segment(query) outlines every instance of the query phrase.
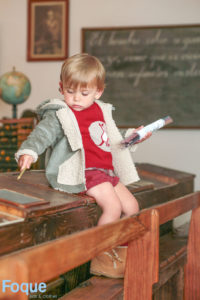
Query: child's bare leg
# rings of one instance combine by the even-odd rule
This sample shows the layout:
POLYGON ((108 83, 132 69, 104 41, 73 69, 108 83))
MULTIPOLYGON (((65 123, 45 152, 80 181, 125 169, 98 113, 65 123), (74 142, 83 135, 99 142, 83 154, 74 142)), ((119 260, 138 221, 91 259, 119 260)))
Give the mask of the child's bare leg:
MULTIPOLYGON (((130 214, 132 214, 133 212, 132 204, 135 204, 134 212, 137 210, 137 202, 133 196, 131 195, 119 183, 114 188, 110 182, 106 182, 98 185, 88 190, 87 194, 92 196, 96 198, 97 203, 102 207, 103 213, 99 220, 98 225, 105 224, 119 219, 123 210, 125 211, 128 210, 128 205, 131 210, 130 214), (125 198, 128 197, 127 201, 125 200, 126 206, 122 200, 125 198), (122 197, 120 200, 119 196, 122 197), (124 206, 123 209, 122 202, 124 206)), ((124 244, 109 251, 103 252, 92 260, 90 270, 92 274, 99 275, 103 275, 108 277, 121 278, 124 276, 126 262, 127 250, 127 244, 124 244)))
POLYGON ((116 193, 114 188, 110 182, 106 182, 99 184, 96 186, 89 189, 86 193, 88 195, 94 197, 97 203, 102 209, 102 214, 98 222, 98 225, 101 225, 115 221, 120 218, 122 211, 122 207, 121 202, 117 194, 116 193))
POLYGON ((136 199, 132 194, 123 184, 119 182, 114 188, 116 193, 118 196, 120 200, 122 206, 122 210, 125 216, 129 216, 135 214, 139 211, 139 207, 138 203, 136 199))

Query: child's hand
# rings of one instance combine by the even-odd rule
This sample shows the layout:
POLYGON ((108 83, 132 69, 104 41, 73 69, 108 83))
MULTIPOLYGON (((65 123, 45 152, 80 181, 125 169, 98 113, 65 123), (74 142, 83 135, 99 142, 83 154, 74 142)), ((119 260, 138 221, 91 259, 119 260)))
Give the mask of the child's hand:
MULTIPOLYGON (((134 144, 136 144, 140 143, 144 141, 150 137, 151 137, 152 133, 153 132, 148 132, 145 136, 145 137, 139 140, 134 144)), ((133 131, 136 132, 141 129, 145 127, 143 126, 141 126, 137 128, 133 131)))
POLYGON ((18 161, 18 166, 20 167, 20 171, 24 170, 25 169, 30 169, 31 165, 32 164, 34 159, 31 155, 25 154, 23 155, 21 155, 18 161))

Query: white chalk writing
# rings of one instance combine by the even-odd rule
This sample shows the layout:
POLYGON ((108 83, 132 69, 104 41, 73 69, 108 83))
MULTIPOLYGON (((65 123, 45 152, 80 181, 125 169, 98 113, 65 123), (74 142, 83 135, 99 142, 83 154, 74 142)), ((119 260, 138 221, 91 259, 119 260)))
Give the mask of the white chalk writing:
POLYGON ((138 87, 142 79, 152 78, 157 79, 166 79, 170 77, 178 78, 189 77, 200 77, 200 52, 199 54, 200 36, 190 32, 181 35, 178 31, 174 37, 170 30, 154 29, 153 30, 143 29, 143 31, 137 30, 115 30, 95 31, 91 33, 89 41, 89 46, 98 49, 102 47, 103 50, 98 51, 100 59, 106 68, 108 78, 119 79, 126 79, 133 80, 133 87, 138 87))

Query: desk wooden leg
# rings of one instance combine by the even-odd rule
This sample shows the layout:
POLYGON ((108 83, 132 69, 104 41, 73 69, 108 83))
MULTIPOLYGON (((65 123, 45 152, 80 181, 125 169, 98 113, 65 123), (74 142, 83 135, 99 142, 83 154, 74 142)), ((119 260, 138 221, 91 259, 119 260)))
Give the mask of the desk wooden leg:
POLYGON ((125 275, 124 282, 124 300, 148 300, 152 299, 152 284, 158 281, 159 256, 158 252, 159 238, 159 219, 158 212, 154 209, 149 212, 145 217, 145 219, 141 220, 144 225, 148 230, 146 234, 142 237, 133 241, 129 242, 128 247, 127 258, 127 262, 125 275))
POLYGON ((187 263, 185 267, 185 289, 184 293, 185 297, 185 300, 199 300, 200 298, 200 286, 199 282, 200 278, 200 207, 197 208, 192 211, 189 234, 188 246, 187 263))

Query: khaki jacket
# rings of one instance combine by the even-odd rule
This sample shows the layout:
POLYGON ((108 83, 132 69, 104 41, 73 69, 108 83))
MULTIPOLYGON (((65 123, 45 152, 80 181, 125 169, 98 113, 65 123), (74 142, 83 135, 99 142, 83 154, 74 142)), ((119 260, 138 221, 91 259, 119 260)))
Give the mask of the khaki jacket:
MULTIPOLYGON (((40 122, 29 136, 26 141, 24 141, 16 154, 17 161, 21 154, 31 154, 36 162, 38 156, 47 150, 46 170, 46 176, 51 186, 56 189, 70 193, 78 193, 85 190, 85 157, 80 130, 76 118, 71 110, 63 100, 57 99, 52 99, 44 102, 38 107, 37 111, 41 118, 40 122)), ((121 182, 126 185, 139 180, 139 179, 136 169, 132 160, 131 154, 128 148, 121 148, 120 143, 123 139, 112 117, 112 105, 98 100, 96 102, 102 110, 104 117, 112 153, 114 170, 117 176, 119 176, 121 182)))

